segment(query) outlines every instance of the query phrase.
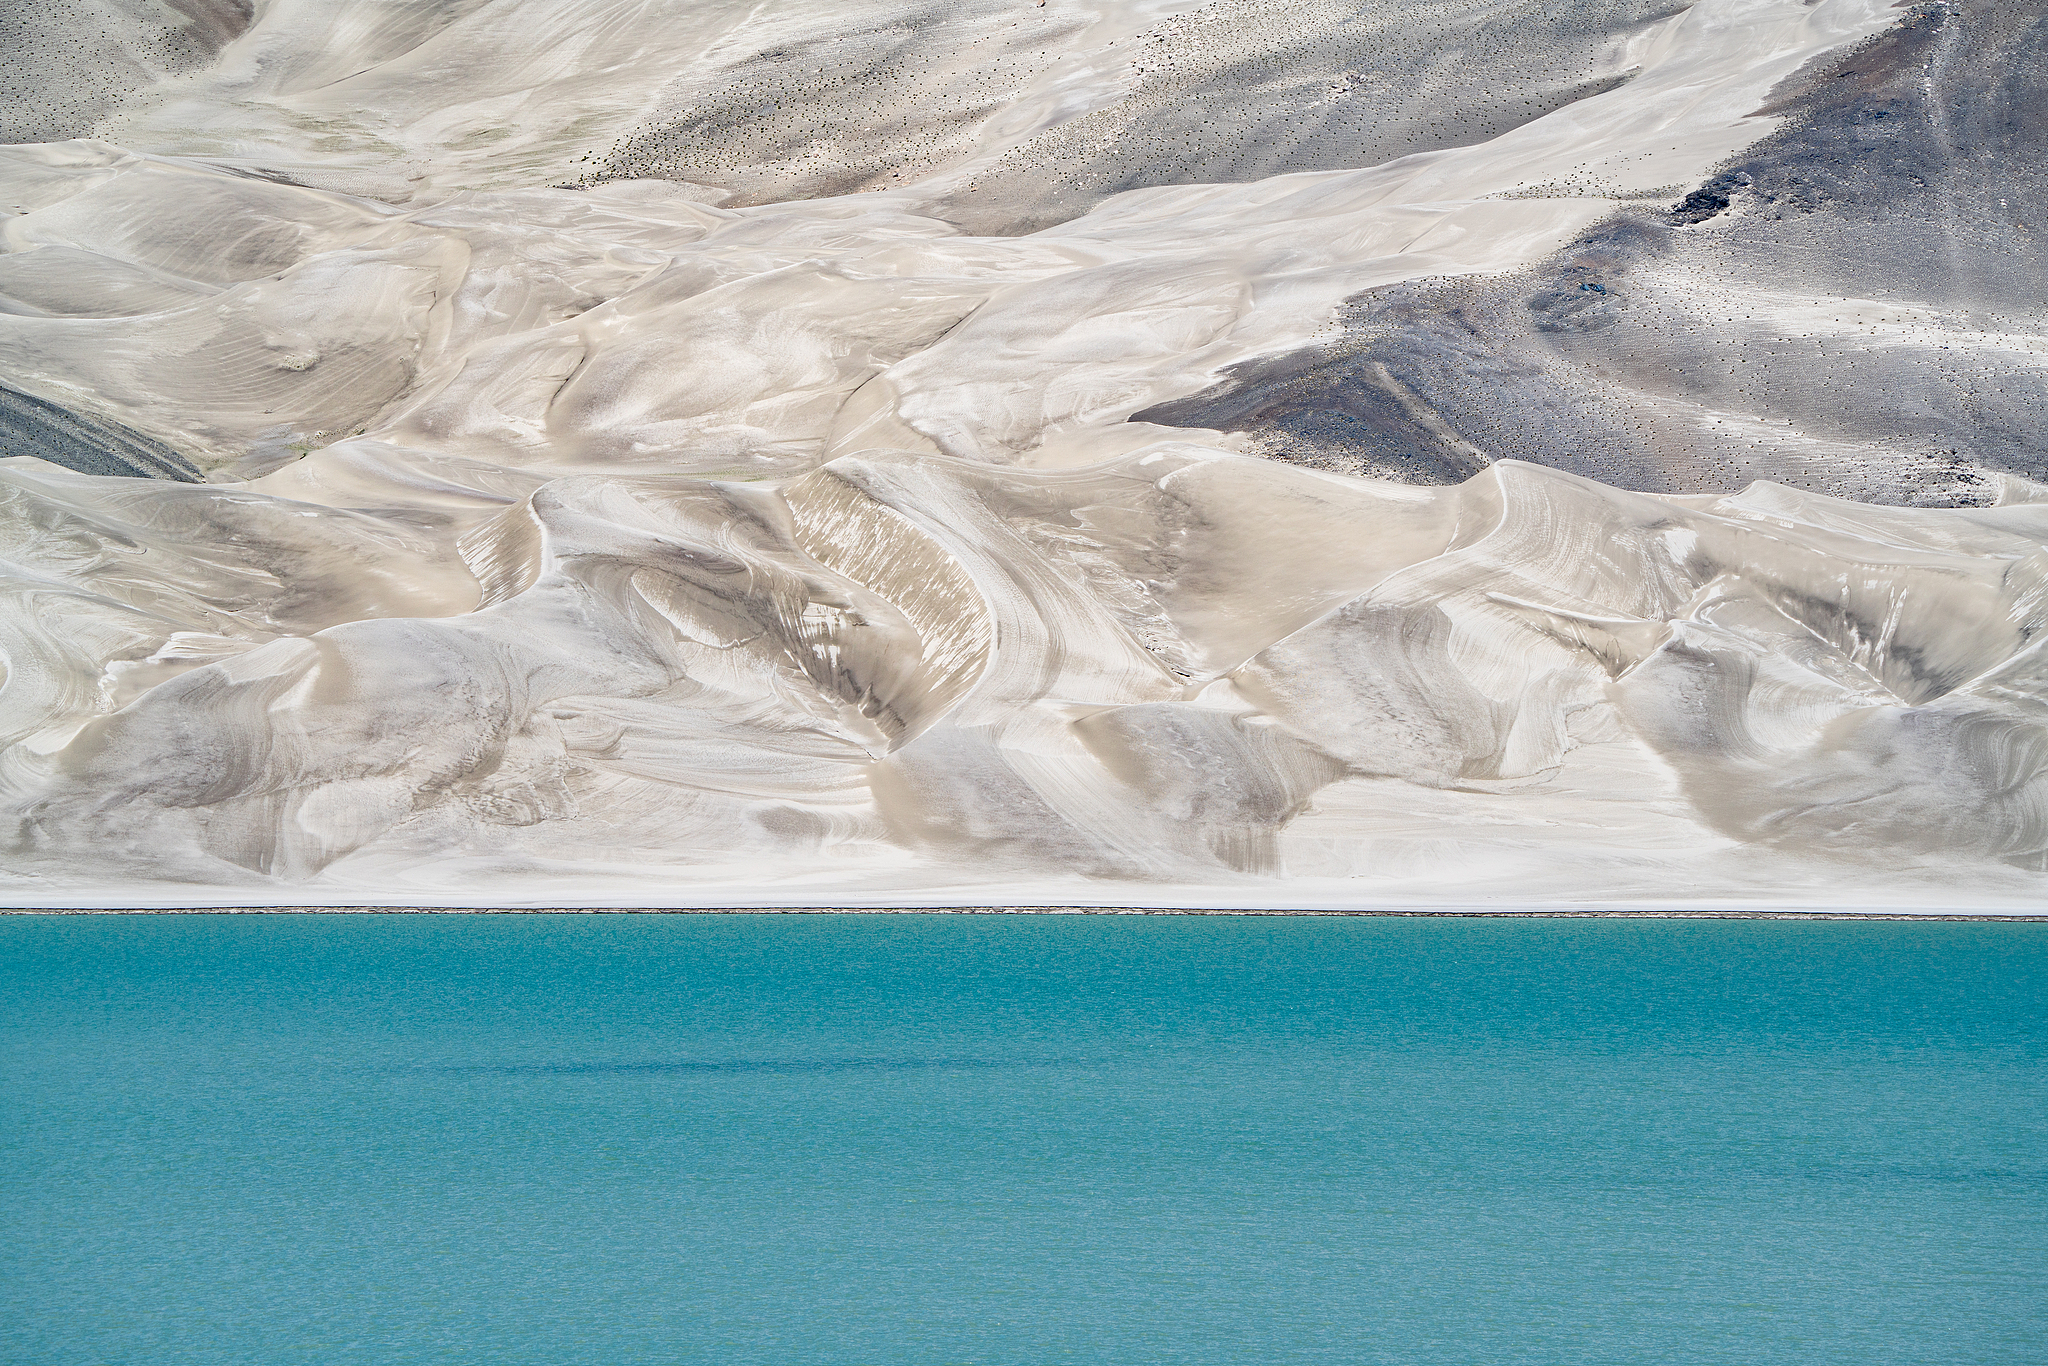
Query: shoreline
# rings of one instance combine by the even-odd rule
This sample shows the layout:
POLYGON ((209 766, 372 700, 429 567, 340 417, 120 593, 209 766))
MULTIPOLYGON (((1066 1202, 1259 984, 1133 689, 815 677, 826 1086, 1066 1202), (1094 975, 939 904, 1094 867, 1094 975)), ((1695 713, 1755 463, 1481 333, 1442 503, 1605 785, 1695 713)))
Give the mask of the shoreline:
POLYGON ((1014 915, 1177 916, 1577 919, 1794 920, 2048 923, 2048 913, 1868 910, 1675 908, 1398 909, 1394 908, 1229 908, 1033 905, 861 907, 831 906, 648 907, 619 906, 511 907, 366 905, 271 905, 143 907, 0 907, 0 916, 177 915, 360 915, 393 914, 448 915, 1014 915))

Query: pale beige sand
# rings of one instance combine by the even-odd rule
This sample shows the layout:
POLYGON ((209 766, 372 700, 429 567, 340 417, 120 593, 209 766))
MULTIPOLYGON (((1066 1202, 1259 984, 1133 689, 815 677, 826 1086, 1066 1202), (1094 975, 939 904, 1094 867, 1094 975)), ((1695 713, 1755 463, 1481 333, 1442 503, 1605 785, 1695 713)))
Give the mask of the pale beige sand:
MULTIPOLYGON (((1727 497, 1651 496, 1513 461, 1428 489, 1267 462, 1229 436, 1126 420, 1209 384, 1220 368, 1318 337, 1346 297, 1396 281, 1508 271, 1546 256, 1625 202, 1694 182, 1780 121, 1758 112, 1788 76, 1901 17, 1877 0, 1706 0, 1641 28, 1601 60, 1631 79, 1478 141, 1359 168, 1137 190, 1030 235, 971 235, 943 215, 954 195, 1053 124, 1113 105, 1129 87, 1129 41, 1175 7, 1115 4, 1064 29, 970 137, 887 190, 731 207, 717 188, 646 179, 559 190, 590 129, 644 113, 682 64, 710 81, 743 6, 699 6, 656 47, 561 4, 481 5, 443 33, 325 23, 349 7, 276 6, 209 71, 171 82, 84 141, 0 149, 0 370, 25 391, 162 440, 210 471, 200 485, 87 477, 27 458, 0 462, 2 902, 987 901, 1028 886, 1053 898, 1386 908, 2031 906, 2048 863, 2048 490, 2007 478, 1985 508, 1873 508, 1763 483, 1727 497), (319 187, 242 173, 283 167, 319 187)), ((1839 328, 1909 329, 1885 303, 1831 312, 1839 328)), ((796 41, 841 21, 796 5, 768 12, 796 41)), ((986 38, 1025 22, 1009 10, 964 9, 958 23, 986 38)))

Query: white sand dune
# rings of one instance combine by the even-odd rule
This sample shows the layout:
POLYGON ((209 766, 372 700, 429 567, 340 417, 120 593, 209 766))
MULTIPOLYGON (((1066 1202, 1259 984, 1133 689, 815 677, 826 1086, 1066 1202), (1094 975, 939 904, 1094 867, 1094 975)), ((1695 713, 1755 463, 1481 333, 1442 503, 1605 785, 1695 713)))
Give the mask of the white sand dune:
MULTIPOLYGON (((92 113, 95 137, 0 147, 0 398, 49 442, 105 443, 91 459, 0 459, 0 899, 10 903, 950 904, 1038 898, 1076 904, 2026 907, 2048 868, 2048 487, 1992 469, 1971 506, 1885 506, 1763 480, 1633 492, 1474 444, 1382 364, 1380 393, 1467 466, 1462 483, 1411 483, 1311 468, 1245 432, 1131 419, 1337 334, 1347 301, 1405 282, 1504 278, 1570 251, 1628 205, 1671 203, 1787 122, 1771 101, 1903 21, 1879 0, 1707 0, 1688 6, 1437 5, 1386 15, 1267 4, 720 5, 276 0, 221 28, 218 54, 136 76, 92 113), (1443 108, 1445 145, 1345 169, 1337 125, 1301 123, 1304 74, 1339 43, 1389 51, 1384 72, 1315 74, 1319 102, 1369 89, 1413 140, 1443 108), (1146 188, 1119 191, 1147 138, 1178 147, 1146 188), (1244 63, 1269 50, 1272 74, 1248 96, 1244 63)), ((2032 322, 1839 294, 1817 277, 1738 297, 1840 345, 1968 351, 2030 375, 2048 352, 2032 322)), ((1630 374, 1614 382, 1706 441, 1792 441, 1853 467, 1868 447, 1630 374)))

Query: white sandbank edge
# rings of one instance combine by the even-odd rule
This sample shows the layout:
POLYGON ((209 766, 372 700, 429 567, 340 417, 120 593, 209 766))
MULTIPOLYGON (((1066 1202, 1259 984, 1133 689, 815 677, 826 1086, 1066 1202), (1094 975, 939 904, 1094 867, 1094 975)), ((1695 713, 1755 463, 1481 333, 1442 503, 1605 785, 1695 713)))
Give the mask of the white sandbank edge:
POLYGON ((1303 904, 1179 904, 1140 902, 1040 902, 1021 900, 1011 905, 946 901, 829 904, 766 901, 738 904, 667 904, 579 903, 569 899, 523 904, 454 901, 363 903, 305 901, 294 905, 194 898, 137 905, 72 904, 0 905, 0 915, 363 914, 589 915, 593 914, 980 915, 1104 915, 1522 918, 1577 918, 2024 921, 2048 922, 2048 910, 2007 906, 1901 906, 1728 903, 1709 902, 1504 904, 1490 903, 1331 905, 1303 904))

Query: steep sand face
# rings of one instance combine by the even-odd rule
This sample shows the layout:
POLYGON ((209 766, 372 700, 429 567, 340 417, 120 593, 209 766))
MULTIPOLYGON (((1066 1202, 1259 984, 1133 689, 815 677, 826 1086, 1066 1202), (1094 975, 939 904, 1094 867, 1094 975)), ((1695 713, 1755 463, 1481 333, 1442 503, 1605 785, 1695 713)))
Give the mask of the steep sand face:
MULTIPOLYGON (((219 29, 219 60, 114 97, 75 140, 0 148, 0 559, 2 898, 483 899, 652 901, 971 899, 988 886, 1081 900, 2019 902, 2048 867, 2048 683, 2037 677, 2048 497, 2020 450, 2045 348, 2014 223, 1969 212, 1987 195, 1900 103, 1910 78, 1972 41, 2035 61, 2034 31, 2011 20, 1842 0, 1338 10, 1312 5, 895 7, 280 3, 219 29), (1973 370, 1944 458, 1858 425, 1873 393, 1920 393, 1936 351, 1973 370), (1946 177, 1943 249, 1880 201, 1909 147, 1946 177), (1852 220, 1897 282, 1865 298, 1852 220), (1846 160, 1860 199, 1810 172, 1846 160)), ((2027 131, 1984 117, 1968 139, 2027 147, 2027 131)))
MULTIPOLYGON (((1146 420, 1240 431, 1270 453, 1334 469, 1443 483, 1468 476, 1474 449, 1573 470, 1613 485, 1671 492, 1726 492, 1763 478, 1878 503, 1943 506, 1995 500, 2002 474, 2048 477, 2048 389, 2043 389, 2040 222, 2048 93, 2048 15, 2038 6, 1913 7, 1879 37, 1823 56, 1775 89, 1760 112, 1784 121, 1684 195, 1637 201, 1530 268, 1484 277, 1405 282, 1351 299, 1336 330, 1315 345, 1246 362, 1208 391, 1140 414, 1146 420)), ((1513 193, 1571 194, 1584 177, 1513 193)))

